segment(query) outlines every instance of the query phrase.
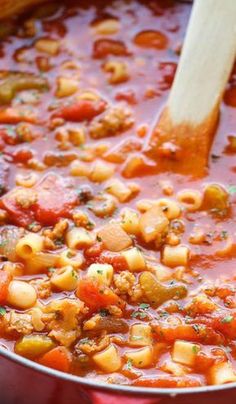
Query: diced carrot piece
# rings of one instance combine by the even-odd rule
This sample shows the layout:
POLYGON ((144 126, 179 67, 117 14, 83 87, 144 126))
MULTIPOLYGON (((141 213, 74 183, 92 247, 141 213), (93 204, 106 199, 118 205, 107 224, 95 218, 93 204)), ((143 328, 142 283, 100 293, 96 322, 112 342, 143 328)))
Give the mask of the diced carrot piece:
POLYGON ((70 353, 69 352, 66 348, 61 346, 62 347, 57 347, 51 350, 45 354, 40 358, 38 362, 42 365, 58 370, 64 372, 68 372, 70 367, 71 361, 70 353))
POLYGON ((79 280, 76 293, 77 297, 83 301, 91 310, 96 310, 105 307, 109 305, 117 305, 122 306, 124 303, 110 288, 99 283, 93 279, 84 278, 79 280))

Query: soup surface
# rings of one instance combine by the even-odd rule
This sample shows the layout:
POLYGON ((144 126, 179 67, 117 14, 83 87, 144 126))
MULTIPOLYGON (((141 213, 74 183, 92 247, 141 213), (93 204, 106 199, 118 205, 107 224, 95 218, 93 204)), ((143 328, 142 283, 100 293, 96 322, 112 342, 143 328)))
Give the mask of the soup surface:
POLYGON ((168 95, 175 73, 191 8, 190 2, 166 0, 120 1, 85 1, 43 5, 17 20, 10 20, 0 25, 0 223, 0 341, 2 347, 44 365, 69 373, 111 383, 153 387, 186 387, 236 382, 236 235, 235 228, 236 206, 236 72, 233 72, 225 93, 219 124, 204 178, 196 178, 163 171, 161 165, 148 158, 145 152, 153 127, 168 95))

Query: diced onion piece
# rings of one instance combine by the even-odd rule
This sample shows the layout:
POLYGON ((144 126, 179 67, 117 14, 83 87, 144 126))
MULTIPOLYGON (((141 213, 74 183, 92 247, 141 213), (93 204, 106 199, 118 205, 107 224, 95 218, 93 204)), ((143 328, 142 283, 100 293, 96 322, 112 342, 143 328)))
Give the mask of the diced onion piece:
POLYGON ((13 306, 14 307, 22 309, 27 309, 33 307, 36 302, 37 298, 36 290, 35 290, 33 286, 23 281, 14 280, 10 282, 8 289, 7 303, 13 306))
POLYGON ((143 238, 146 243, 153 241, 157 238, 157 236, 167 232, 169 221, 160 208, 154 206, 142 215, 140 219, 140 230, 143 238))
POLYGON ((87 276, 102 282, 102 284, 109 286, 111 284, 113 276, 113 269, 112 265, 108 264, 91 264, 88 269, 87 274, 87 276))
POLYGON ((151 345, 152 343, 151 331, 151 327, 147 324, 139 323, 141 324, 135 324, 131 326, 129 340, 130 345, 138 346, 142 346, 151 345))
POLYGON ((104 372, 108 372, 109 373, 118 371, 121 366, 121 359, 118 352, 116 347, 113 345, 109 345, 109 347, 103 351, 100 352, 94 355, 93 354, 93 359, 97 366, 99 366, 104 372))
POLYGON ((163 250, 163 254, 162 259, 163 264, 170 267, 182 266, 186 266, 188 264, 189 256, 189 251, 188 247, 183 245, 173 246, 168 246, 166 245, 163 250))
POLYGON ((144 257, 142 253, 138 248, 134 247, 130 249, 122 252, 122 254, 126 261, 128 265, 129 270, 132 271, 141 271, 145 269, 146 265, 146 263, 144 257))
POLYGON ((152 273, 153 271, 155 275, 158 280, 158 281, 163 282, 170 280, 172 277, 172 271, 168 268, 163 265, 159 264, 155 265, 152 265, 151 267, 152 273))
POLYGON ((57 269, 55 273, 54 272, 50 280, 51 284, 53 285, 60 290, 72 291, 72 290, 76 289, 77 284, 78 282, 78 278, 77 273, 73 268, 73 267, 68 265, 68 266, 61 268, 57 269))
POLYGON ((230 362, 221 362, 213 365, 210 370, 209 375, 209 379, 211 384, 215 385, 219 385, 232 382, 236 382, 236 373, 232 366, 230 362))
POLYGON ((152 348, 148 346, 145 347, 137 350, 130 351, 126 351, 125 353, 125 357, 129 360, 130 360, 133 366, 139 368, 143 368, 147 367, 151 365, 153 361, 153 355, 152 348))
POLYGON ((131 246, 132 244, 132 240, 130 236, 126 233, 118 223, 110 223, 106 225, 98 232, 97 238, 101 239, 101 240, 106 248, 111 251, 115 251, 116 252, 121 251, 131 246))
POLYGON ((184 365, 190 366, 194 365, 197 353, 200 349, 200 346, 190 342, 186 341, 176 340, 178 341, 175 341, 172 354, 172 358, 174 362, 180 363, 184 365))

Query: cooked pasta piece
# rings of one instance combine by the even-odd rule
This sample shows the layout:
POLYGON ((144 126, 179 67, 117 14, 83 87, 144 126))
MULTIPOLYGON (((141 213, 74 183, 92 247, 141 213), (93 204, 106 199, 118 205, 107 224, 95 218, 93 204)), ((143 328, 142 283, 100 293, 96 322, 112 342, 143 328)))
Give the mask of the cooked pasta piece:
POLYGON ((144 270, 146 266, 146 263, 144 257, 142 253, 137 247, 134 247, 132 248, 122 252, 122 255, 125 259, 127 263, 129 270, 133 272, 138 271, 144 270))
POLYGON ((74 269, 73 267, 68 265, 68 266, 57 269, 53 274, 50 280, 51 284, 60 290, 70 291, 75 290, 78 282, 78 277, 77 273, 74 269))
POLYGON ((20 239, 16 245, 16 252, 19 257, 26 259, 30 258, 37 253, 41 252, 43 248, 43 243, 44 241, 42 236, 38 234, 34 233, 29 233, 20 239))
POLYGON ((21 309, 27 309, 33 307, 36 302, 37 298, 37 295, 35 290, 33 286, 32 286, 26 282, 22 281, 14 280, 10 282, 8 289, 7 302, 12 306, 21 309))
POLYGON ((108 286, 111 284, 113 277, 113 269, 112 265, 108 264, 94 264, 90 265, 87 271, 87 276, 99 281, 100 282, 108 286))
POLYGON ((192 189, 188 189, 180 191, 179 191, 177 195, 177 198, 181 205, 187 209, 188 211, 192 212, 196 211, 200 209, 203 201, 203 195, 200 191, 192 189))
POLYGON ((163 250, 162 259, 163 264, 170 267, 182 266, 186 266, 188 264, 190 252, 187 246, 182 245, 174 246, 170 246, 166 245, 163 250))
POLYGON ((66 233, 66 241, 69 248, 74 249, 78 249, 91 246, 94 242, 94 238, 93 235, 83 228, 81 227, 74 227, 66 233))

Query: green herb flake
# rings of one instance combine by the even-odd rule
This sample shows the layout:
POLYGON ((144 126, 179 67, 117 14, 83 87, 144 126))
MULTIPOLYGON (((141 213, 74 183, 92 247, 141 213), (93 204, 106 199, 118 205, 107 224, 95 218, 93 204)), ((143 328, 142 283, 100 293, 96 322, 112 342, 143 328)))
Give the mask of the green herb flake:
POLYGON ((230 195, 232 195, 236 193, 236 185, 231 185, 228 187, 228 191, 230 195))
POLYGON ((233 316, 232 315, 228 315, 224 317, 221 321, 223 323, 229 323, 233 320, 233 316))
POLYGON ((6 313, 6 309, 4 307, 0 306, 0 316, 4 316, 6 313))
POLYGON ((141 309, 145 310, 150 308, 150 304, 146 303, 143 303, 139 304, 140 309, 141 309))
POLYGON ((193 345, 192 350, 194 354, 197 354, 198 353, 200 349, 199 346, 195 345, 193 345))
POLYGON ((133 362, 132 359, 128 359, 127 362, 127 364, 126 365, 128 370, 132 370, 132 366, 133 362))

